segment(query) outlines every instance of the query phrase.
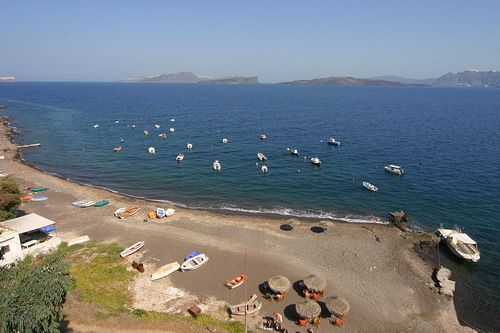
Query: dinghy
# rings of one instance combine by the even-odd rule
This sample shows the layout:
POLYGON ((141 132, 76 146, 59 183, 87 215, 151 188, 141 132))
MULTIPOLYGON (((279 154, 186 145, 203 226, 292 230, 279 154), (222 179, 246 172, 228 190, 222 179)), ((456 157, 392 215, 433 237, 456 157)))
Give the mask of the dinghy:
POLYGON ((136 252, 141 249, 145 245, 145 241, 140 241, 136 243, 127 248, 123 251, 120 254, 121 257, 126 257, 136 252))
POLYGON ((232 306, 229 308, 232 315, 239 315, 252 314, 257 312, 261 309, 262 303, 257 301, 257 296, 255 293, 247 302, 232 306))
POLYGON ((148 150, 149 154, 155 154, 156 152, 155 148, 153 147, 149 147, 148 150))
POLYGON ((216 159, 213 163, 213 169, 216 171, 220 171, 221 169, 221 163, 217 160, 216 159))
POLYGON ((165 217, 165 209, 161 208, 156 208, 156 217, 160 219, 165 217))
POLYGON ((44 201, 48 199, 48 197, 46 196, 35 196, 37 197, 33 197, 31 200, 36 202, 40 201, 44 201))
POLYGON ((165 215, 166 217, 170 217, 174 215, 175 213, 175 209, 171 208, 169 208, 165 210, 165 215))
POLYGON ((183 161, 184 157, 184 154, 178 154, 176 158, 176 161, 183 161))
POLYGON ((225 282, 224 286, 225 286, 230 289, 234 289, 240 286, 245 282, 247 277, 243 274, 225 282))
POLYGON ((121 208, 116 211, 115 212, 115 216, 120 219, 123 219, 131 216, 135 214, 139 211, 141 210, 141 208, 136 206, 131 206, 125 209, 121 208), (123 209, 123 211, 119 212, 120 209, 123 209))
POLYGON ((43 187, 33 187, 35 188, 31 188, 30 191, 33 192, 37 192, 35 193, 45 191, 49 188, 43 187))
POLYGON ((78 206, 81 208, 85 208, 93 206, 97 203, 96 202, 91 200, 88 200, 78 206))
POLYGON ((110 203, 109 202, 108 200, 101 200, 97 202, 94 205, 94 207, 101 207, 106 205, 110 203))
POLYGON ((198 255, 191 258, 190 258, 181 265, 181 270, 184 271, 193 270, 197 269, 207 262, 210 259, 204 254, 202 253, 198 255))
POLYGON ((173 273, 174 272, 179 270, 180 266, 181 265, 177 262, 172 262, 161 267, 151 275, 151 280, 157 280, 165 277, 173 273))
POLYGON ((378 188, 374 185, 368 182, 364 181, 363 184, 363 185, 367 190, 375 192, 378 191, 378 188))
POLYGON ((259 159, 261 161, 267 160, 267 158, 264 154, 259 152, 257 155, 257 159, 259 159))
POLYGON ((404 170, 399 166, 397 165, 393 165, 391 164, 384 167, 385 171, 389 172, 390 173, 398 175, 402 175, 404 174, 404 170))
POLYGON ((319 157, 314 157, 312 158, 311 159, 311 163, 316 166, 320 166, 321 165, 321 161, 320 161, 319 157))

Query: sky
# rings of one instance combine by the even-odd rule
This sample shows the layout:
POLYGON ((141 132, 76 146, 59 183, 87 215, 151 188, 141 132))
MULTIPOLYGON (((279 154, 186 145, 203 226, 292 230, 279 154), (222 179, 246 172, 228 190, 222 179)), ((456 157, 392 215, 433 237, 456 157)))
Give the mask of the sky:
POLYGON ((222 1, 153 1, 33 0, 0 0, 0 76, 12 75, 21 81, 116 81, 124 78, 189 71, 201 76, 258 76, 260 81, 267 83, 332 76, 351 76, 364 78, 382 75, 395 75, 413 78, 427 78, 468 69, 500 70, 500 1, 425 0, 305 1, 282 0, 222 1))

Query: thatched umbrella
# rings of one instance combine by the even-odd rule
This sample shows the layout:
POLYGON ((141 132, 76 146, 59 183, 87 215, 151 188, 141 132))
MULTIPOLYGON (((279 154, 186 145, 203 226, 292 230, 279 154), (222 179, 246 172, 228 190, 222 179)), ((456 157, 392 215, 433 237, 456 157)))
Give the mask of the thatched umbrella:
POLYGON ((310 290, 310 291, 321 292, 326 288, 326 280, 323 278, 315 275, 311 275, 309 276, 303 280, 303 282, 306 288, 310 290))
POLYGON ((309 319, 310 318, 318 317, 321 312, 321 306, 316 302, 309 300, 307 300, 301 303, 297 304, 296 303, 295 309, 296 307, 296 312, 300 317, 309 319))
POLYGON ((285 294, 289 289, 290 289, 291 285, 290 281, 285 277, 280 275, 279 275, 272 277, 268 280, 268 284, 271 290, 277 293, 285 294))
POLYGON ((333 296, 326 299, 325 302, 327 308, 330 313, 340 317, 347 315, 350 309, 350 305, 349 304, 345 299, 338 297, 333 296))

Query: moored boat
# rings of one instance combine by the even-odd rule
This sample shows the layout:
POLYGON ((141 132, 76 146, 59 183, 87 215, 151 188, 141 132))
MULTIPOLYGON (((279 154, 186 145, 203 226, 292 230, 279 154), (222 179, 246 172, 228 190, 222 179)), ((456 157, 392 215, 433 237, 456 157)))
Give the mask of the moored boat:
POLYGON ((149 135, 149 131, 148 130, 144 130, 143 134, 144 132, 144 135, 149 135))
POLYGON ((112 150, 115 152, 120 152, 122 150, 122 146, 117 146, 112 150))
POLYGON ((319 166, 321 165, 321 161, 320 161, 319 157, 314 157, 312 158, 311 159, 311 163, 314 165, 319 166))
POLYGON ((168 137, 167 136, 166 133, 162 133, 158 135, 159 137, 164 139, 168 137))
POLYGON ((457 226, 453 229, 447 229, 441 228, 437 230, 437 234, 445 241, 451 251, 457 256, 467 261, 475 262, 479 261, 480 257, 480 252, 477 243, 465 233, 463 233, 457 226))
POLYGON ((298 156, 299 154, 298 150, 294 148, 293 147, 290 151, 291 154, 295 156, 298 156))
POLYGON ((157 130, 158 129, 161 127, 159 124, 155 124, 154 126, 157 130))
POLYGON ((169 129, 170 133, 174 133, 175 132, 175 128, 171 128, 169 129))
POLYGON ((385 171, 386 171, 390 173, 398 175, 402 175, 404 174, 404 170, 400 167, 402 166, 394 165, 391 164, 384 167, 385 171))
POLYGON ((184 154, 181 153, 177 155, 176 160, 177 161, 183 161, 184 157, 184 154))
POLYGON ((228 143, 228 139, 227 138, 223 138, 222 141, 223 144, 227 144, 228 143))
POLYGON ((181 270, 184 271, 193 270, 197 269, 207 262, 210 259, 204 253, 200 253, 200 254, 190 258, 181 265, 181 270))
POLYGON ((267 158, 263 153, 259 152, 258 154, 257 152, 257 159, 259 159, 261 161, 267 160, 267 158))
POLYGON ((234 289, 240 286, 245 282, 247 277, 245 276, 247 275, 243 274, 225 282, 224 285, 225 286, 230 289, 234 289))
POLYGON ((192 150, 193 146, 191 143, 187 143, 187 148, 188 150, 192 150))
POLYGON ((180 265, 177 261, 165 265, 161 267, 157 270, 151 275, 151 280, 157 280, 165 277, 173 273, 174 272, 179 270, 180 266, 180 265))
POLYGON ((92 200, 86 200, 86 201, 82 203, 77 207, 84 208, 85 208, 93 206, 97 203, 96 202, 92 200))
POLYGON ((149 147, 148 150, 149 154, 155 154, 156 152, 155 148, 153 147, 149 147))
POLYGON ((95 128, 99 128, 100 127, 99 124, 94 124, 93 127, 95 128))
POLYGON ((265 174, 269 171, 269 168, 265 165, 264 164, 261 168, 262 173, 266 173, 265 174))
POLYGON ((364 186, 367 190, 375 192, 378 191, 378 188, 374 185, 368 182, 365 181, 361 184, 363 184, 363 188, 364 186))
POLYGON ((120 253, 120 255, 121 257, 125 257, 130 255, 140 250, 145 245, 145 241, 140 241, 136 243, 127 248, 120 253))
POLYGON ((261 309, 262 303, 257 301, 257 295, 253 294, 250 299, 246 302, 236 305, 232 306, 231 305, 229 309, 232 315, 239 315, 252 314, 257 312, 261 309))
POLYGON ((222 167, 220 162, 217 160, 216 159, 213 163, 213 169, 216 171, 220 171, 222 167))
POLYGON ((330 138, 328 141, 328 145, 331 145, 340 146, 341 142, 340 144, 340 141, 339 141, 334 138, 330 138))
POLYGON ((260 134, 260 140, 264 141, 267 140, 267 135, 265 134, 260 134))

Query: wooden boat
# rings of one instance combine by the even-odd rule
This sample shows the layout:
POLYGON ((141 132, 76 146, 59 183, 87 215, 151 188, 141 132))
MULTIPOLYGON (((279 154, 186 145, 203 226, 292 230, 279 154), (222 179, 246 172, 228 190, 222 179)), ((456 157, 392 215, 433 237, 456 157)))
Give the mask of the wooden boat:
POLYGON ((27 195, 25 196, 20 198, 20 200, 25 201, 30 201, 34 198, 33 197, 32 195, 27 195))
POLYGON ((190 258, 181 265, 181 269, 182 271, 193 270, 197 269, 207 262, 210 259, 204 254, 202 253, 198 255, 191 258, 190 258))
POLYGON ((240 286, 245 282, 247 278, 246 275, 243 274, 225 282, 225 286, 230 289, 234 289, 240 286))
POLYGON ((363 184, 363 188, 364 186, 367 190, 375 192, 378 191, 378 188, 374 185, 368 182, 364 181, 363 184))
POLYGON ((165 277, 173 273, 174 272, 179 270, 180 266, 180 265, 177 261, 165 265, 161 267, 151 275, 151 280, 157 280, 165 277))
POLYGON ((48 197, 46 196, 38 196, 34 197, 30 200, 35 201, 44 201, 48 199, 48 197))
POLYGON ((257 301, 257 296, 258 295, 254 294, 252 296, 247 302, 232 306, 228 307, 232 315, 239 315, 252 314, 257 312, 261 309, 262 305, 262 303, 257 301))
POLYGON ((97 202, 94 205, 94 207, 101 207, 106 205, 110 203, 109 202, 108 200, 101 200, 97 202))
POLYGON ((127 248, 120 253, 121 258, 122 257, 125 257, 130 255, 136 252, 141 249, 145 245, 145 241, 140 241, 136 243, 127 248))
POLYGON ((445 229, 441 228, 437 230, 437 234, 446 242, 450 250, 458 257, 468 261, 475 262, 479 261, 480 257, 480 252, 477 243, 466 234, 461 231, 457 226, 453 229, 445 229))
POLYGON ((157 218, 161 218, 165 217, 165 209, 161 208, 156 208, 156 216, 157 218))
POLYGON ((49 188, 43 187, 33 187, 35 188, 31 188, 30 191, 33 192, 37 193, 38 192, 46 191, 49 188))
POLYGON ((122 219, 129 217, 135 214, 141 210, 141 208, 136 206, 130 206, 125 209, 123 208, 119 208, 114 214, 117 218, 122 219), (122 209, 123 209, 123 211, 119 211, 122 209))
POLYGON ((174 215, 175 213, 175 209, 171 208, 169 208, 165 210, 165 215, 166 217, 170 217, 174 215))

